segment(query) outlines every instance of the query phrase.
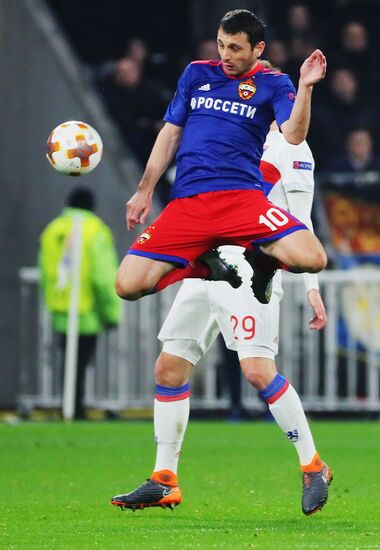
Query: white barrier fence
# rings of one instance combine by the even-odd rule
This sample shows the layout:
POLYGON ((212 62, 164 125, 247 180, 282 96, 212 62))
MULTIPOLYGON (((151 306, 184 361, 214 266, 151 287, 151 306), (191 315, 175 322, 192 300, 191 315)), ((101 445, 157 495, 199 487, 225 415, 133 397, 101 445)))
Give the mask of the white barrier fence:
MULTIPOLYGON (((360 268, 347 271, 327 271, 319 275, 320 285, 329 318, 328 326, 321 332, 311 331, 308 327, 311 311, 307 303, 302 277, 289 275, 284 277, 284 296, 281 309, 280 352, 277 361, 278 368, 292 383, 300 394, 306 411, 380 411, 379 381, 380 375, 380 270, 360 268)), ((102 409, 115 410, 151 407, 154 393, 154 363, 161 348, 156 336, 179 286, 132 303, 125 303, 122 320, 118 328, 99 337, 95 364, 88 370, 86 384, 86 402, 88 406, 102 409)), ((62 392, 58 353, 48 315, 40 299, 38 289, 38 269, 23 267, 20 271, 21 293, 20 361, 20 380, 19 407, 28 410, 38 407, 60 407, 62 403, 62 392)), ((192 382, 192 408, 210 409, 227 407, 226 391, 220 391, 218 367, 219 353, 215 345, 195 370, 192 382)), ((261 410, 263 406, 255 391, 243 379, 242 384, 243 405, 250 410, 261 410)))

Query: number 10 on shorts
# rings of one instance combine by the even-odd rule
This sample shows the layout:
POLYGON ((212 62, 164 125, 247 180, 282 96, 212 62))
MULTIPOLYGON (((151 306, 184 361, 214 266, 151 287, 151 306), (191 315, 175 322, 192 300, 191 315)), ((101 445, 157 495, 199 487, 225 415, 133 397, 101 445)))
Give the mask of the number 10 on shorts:
POLYGON ((231 315, 230 320, 235 340, 253 340, 255 333, 255 321, 254 317, 250 316, 249 315, 239 319, 236 315, 231 315))
POLYGON ((266 213, 266 215, 260 215, 259 219, 259 223, 267 226, 272 231, 276 231, 280 227, 284 226, 289 222, 289 218, 280 210, 276 208, 272 207, 266 213))

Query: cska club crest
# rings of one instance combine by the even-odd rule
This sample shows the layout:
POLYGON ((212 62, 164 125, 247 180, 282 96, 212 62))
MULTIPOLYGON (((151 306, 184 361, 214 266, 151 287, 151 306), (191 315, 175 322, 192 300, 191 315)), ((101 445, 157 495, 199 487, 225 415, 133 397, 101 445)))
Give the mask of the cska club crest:
POLYGON ((248 100, 251 99, 256 92, 256 86, 251 78, 247 79, 247 80, 240 82, 239 87, 238 85, 238 90, 240 98, 244 100, 248 100))
POLYGON ((138 244, 143 244, 152 238, 152 230, 156 229, 155 228, 155 226, 149 226, 140 236, 138 239, 138 244))

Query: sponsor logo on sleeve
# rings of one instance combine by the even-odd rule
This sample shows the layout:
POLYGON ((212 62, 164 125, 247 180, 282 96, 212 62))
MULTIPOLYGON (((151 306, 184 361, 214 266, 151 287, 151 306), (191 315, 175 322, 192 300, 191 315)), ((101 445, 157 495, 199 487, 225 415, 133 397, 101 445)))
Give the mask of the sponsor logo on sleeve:
POLYGON ((293 169, 306 170, 312 171, 312 164, 311 162, 301 161, 293 161, 293 169))

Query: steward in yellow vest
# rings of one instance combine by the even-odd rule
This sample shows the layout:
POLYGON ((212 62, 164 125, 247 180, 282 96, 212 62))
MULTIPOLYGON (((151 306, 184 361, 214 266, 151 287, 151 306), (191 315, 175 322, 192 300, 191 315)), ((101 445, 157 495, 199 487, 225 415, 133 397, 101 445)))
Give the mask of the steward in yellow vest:
POLYGON ((82 243, 80 269, 80 284, 78 310, 78 330, 80 335, 92 335, 98 333, 108 326, 116 325, 120 319, 121 302, 116 294, 114 286, 118 262, 111 229, 97 216, 92 211, 94 205, 92 193, 84 188, 77 188, 69 198, 69 206, 64 209, 61 215, 53 220, 41 234, 40 243, 39 260, 41 283, 46 305, 51 314, 54 330, 64 334, 67 329, 68 316, 72 283, 71 278, 71 268, 73 257, 73 221, 79 215, 81 219, 82 243))

